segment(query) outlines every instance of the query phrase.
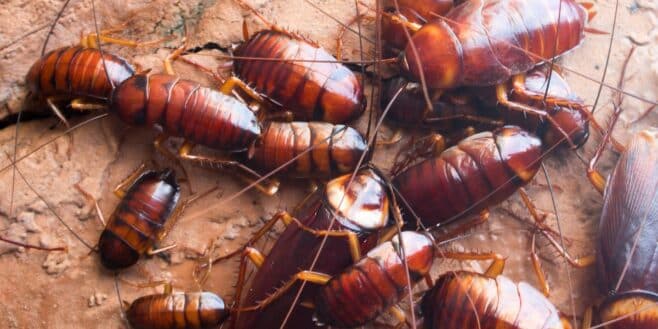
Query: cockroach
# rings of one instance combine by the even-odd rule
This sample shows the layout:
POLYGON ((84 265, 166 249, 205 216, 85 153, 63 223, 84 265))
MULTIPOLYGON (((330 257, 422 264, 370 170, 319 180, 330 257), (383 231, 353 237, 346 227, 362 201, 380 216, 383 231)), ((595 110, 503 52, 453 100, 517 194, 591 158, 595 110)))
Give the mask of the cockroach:
POLYGON ((421 303, 421 308, 424 319, 424 328, 428 329, 477 328, 553 329, 572 328, 569 323, 549 300, 537 290, 527 283, 516 283, 501 274, 494 277, 473 272, 460 271, 446 273, 439 277, 432 288, 426 292, 421 303))
POLYGON ((229 317, 229 312, 222 298, 211 292, 176 293, 164 291, 166 293, 143 296, 133 301, 126 311, 126 318, 132 329, 204 329, 217 328, 229 317))
POLYGON ((185 138, 191 142, 221 150, 242 151, 250 147, 261 133, 261 129, 255 114, 247 105, 234 97, 216 90, 202 86, 198 83, 167 74, 136 74, 117 87, 111 98, 110 110, 116 113, 125 122, 131 125, 161 125, 166 134, 185 138))
POLYGON ((430 22, 414 33, 401 56, 401 69, 404 75, 414 81, 421 81, 421 71, 428 88, 454 88, 460 86, 488 86, 502 83, 519 74, 525 73, 536 65, 561 55, 579 45, 584 38, 585 23, 595 15, 589 5, 581 5, 572 0, 533 0, 527 1, 505 0, 478 0, 465 1, 440 18, 430 22))
POLYGON ((482 220, 486 219, 488 207, 499 203, 506 199, 521 187, 530 182, 538 170, 541 163, 542 145, 538 138, 516 126, 505 126, 490 132, 482 132, 469 137, 435 157, 427 159, 400 172, 393 179, 393 184, 399 193, 411 217, 416 215, 426 227, 446 224, 465 214, 480 213, 482 220))
POLYGON ((497 102, 496 87, 481 87, 461 88, 437 94, 431 112, 424 101, 420 84, 407 81, 400 77, 392 78, 385 82, 385 88, 382 104, 386 107, 397 91, 403 89, 389 109, 389 117, 393 123, 409 126, 424 124, 446 131, 467 126, 481 127, 491 129, 504 124, 517 125, 540 136, 547 148, 557 145, 569 143, 577 147, 583 146, 589 135, 589 125, 591 121, 596 129, 601 129, 584 107, 583 101, 571 91, 569 86, 559 73, 552 71, 549 79, 548 68, 543 66, 532 70, 522 78, 524 93, 517 93, 511 80, 504 84, 507 96, 513 102, 526 105, 532 111, 528 112, 513 109, 497 102), (546 102, 542 101, 545 92, 547 96, 546 102), (552 123, 544 119, 550 116, 552 123), (567 142, 562 131, 569 137, 567 142), (535 96, 528 98, 528 93, 535 96), (532 110, 539 109, 541 113, 532 110))
MULTIPOLYGON (((266 22, 271 27, 258 32, 249 37, 245 27, 245 41, 234 50, 233 70, 236 75, 252 86, 265 97, 285 110, 291 112, 296 120, 313 121, 322 121, 332 123, 344 123, 354 119, 364 113, 366 101, 361 84, 354 73, 317 44, 301 36, 266 22)), ((264 20, 251 6, 251 10, 264 20)), ((237 1, 242 5, 248 7, 243 1, 237 1)))
POLYGON ((597 243, 598 272, 600 280, 599 288, 603 295, 608 296, 598 308, 598 319, 609 328, 658 328, 658 255, 656 251, 656 236, 658 236, 658 192, 658 129, 652 128, 636 134, 623 152, 607 182, 602 177, 594 168, 605 143, 601 144, 594 159, 591 163, 589 175, 596 187, 603 191, 604 184, 604 200, 597 243))
POLYGON ((71 104, 72 108, 84 109, 86 104, 91 103, 106 104, 116 86, 135 74, 134 68, 123 58, 98 49, 81 46, 63 47, 49 52, 34 63, 26 76, 26 83, 31 93, 43 97, 53 111, 62 121, 66 122, 64 115, 55 104, 60 100, 72 100, 71 104))
POLYGON ((125 268, 135 264, 144 253, 155 253, 153 246, 164 238, 174 221, 169 220, 177 217, 181 210, 181 206, 178 206, 180 195, 180 188, 176 180, 174 172, 168 169, 161 172, 148 170, 141 173, 137 171, 115 189, 115 193, 122 198, 108 222, 99 239, 98 248, 101 262, 107 269, 116 270, 125 268), (129 184, 131 185, 124 193, 123 188, 129 184))
POLYGON ((265 125, 262 134, 251 152, 251 163, 264 171, 271 171, 283 167, 281 171, 289 176, 317 178, 330 178, 353 171, 357 166, 362 156, 366 151, 367 142, 361 134, 351 127, 321 122, 270 122, 265 125), (295 161, 284 167, 289 161, 295 161), (312 147, 312 151, 306 151, 312 147))
MULTIPOLYGON (((254 248, 245 249, 237 287, 236 300, 247 307, 255 305, 278 289, 281 283, 290 280, 299 270, 311 268, 315 254, 320 252, 313 270, 330 275, 334 275, 362 257, 360 252, 366 252, 375 246, 378 238, 386 234, 384 229, 390 226, 390 194, 382 177, 372 168, 359 169, 352 181, 351 174, 344 175, 329 181, 324 189, 319 189, 309 197, 295 217, 285 212, 276 215, 252 237, 247 245, 251 245, 262 236, 279 220, 289 223, 265 258, 254 248), (247 255, 259 266, 245 298, 241 299, 245 276, 247 255), (321 243, 326 236, 326 243, 321 243)), ((287 326, 305 328, 315 326, 312 319, 313 311, 293 303, 299 284, 294 284, 288 291, 269 304, 255 311, 237 312, 233 318, 238 328, 262 328, 276 326, 282 324, 291 305, 295 307, 287 321, 287 326)), ((304 289, 300 300, 306 300, 317 293, 318 286, 310 285, 304 289)))
POLYGON ((373 249, 357 263, 329 279, 326 275, 316 274, 318 280, 313 281, 324 285, 315 297, 316 317, 318 323, 343 328, 351 328, 364 325, 397 304, 409 289, 404 263, 408 264, 409 276, 412 284, 427 276, 433 263, 434 253, 433 239, 429 235, 410 231, 405 231, 373 249))

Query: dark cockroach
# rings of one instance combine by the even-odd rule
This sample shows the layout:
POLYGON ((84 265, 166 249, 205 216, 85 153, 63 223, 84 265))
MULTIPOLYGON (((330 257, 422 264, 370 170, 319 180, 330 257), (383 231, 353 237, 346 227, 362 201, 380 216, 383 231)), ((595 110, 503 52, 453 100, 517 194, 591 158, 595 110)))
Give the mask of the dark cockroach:
POLYGON ((569 322, 564 319, 554 305, 543 295, 537 290, 525 282, 515 283, 501 274, 494 277, 473 272, 457 271, 444 274, 436 280, 435 285, 424 295, 421 306, 425 329, 490 328, 537 329, 554 329, 571 328, 569 322))
POLYGON ((289 176, 319 178, 330 178, 355 170, 366 149, 367 143, 364 137, 357 131, 351 127, 321 122, 270 122, 265 125, 261 136, 254 146, 251 157, 251 163, 263 171, 269 171, 283 168, 281 172, 289 176))
POLYGON ((505 200, 521 187, 530 182, 538 170, 541 163, 542 147, 541 141, 536 137, 516 126, 506 126, 490 132, 483 132, 469 137, 435 157, 427 159, 400 172, 393 180, 393 184, 400 194, 411 217, 418 216, 424 226, 428 227, 446 223, 468 213, 473 214, 480 213, 485 220, 486 209, 505 200))
POLYGON ((519 111, 498 103, 495 87, 461 88, 442 93, 436 93, 431 111, 423 99, 423 92, 419 83, 407 82, 404 78, 398 77, 386 81, 382 105, 386 106, 401 87, 401 92, 390 107, 389 118, 397 124, 412 126, 420 124, 427 124, 445 131, 466 126, 471 126, 491 129, 504 123, 518 125, 538 135, 547 147, 565 143, 564 131, 569 138, 569 143, 577 147, 582 146, 589 136, 589 124, 592 120, 591 116, 584 108, 583 101, 572 93, 567 83, 557 72, 553 70, 549 80, 548 67, 538 67, 519 79, 523 84, 524 93, 515 93, 516 88, 511 80, 503 84, 506 96, 512 103, 525 105, 530 111, 519 111), (547 97, 544 103, 543 97, 546 92, 547 97), (545 120, 548 116, 552 122, 545 120))
POLYGON ((428 88, 452 88, 460 86, 483 86, 501 84, 515 75, 525 73, 538 64, 560 55, 579 45, 584 38, 584 29, 588 19, 588 9, 572 0, 533 0, 527 1, 505 0, 478 0, 463 2, 444 16, 425 25, 414 33, 401 56, 401 68, 404 75, 414 81, 421 81, 421 71, 428 88))
POLYGON ((136 71, 125 59, 97 49, 80 46, 60 48, 47 53, 33 64, 26 77, 26 83, 31 93, 42 97, 61 120, 66 123, 64 116, 55 104, 61 100, 71 101, 71 107, 84 109, 89 102, 104 104, 108 101, 115 87, 133 75, 136 71))
MULTIPOLYGON (((249 38, 245 29, 245 41, 234 52, 233 69, 235 74, 283 109, 292 113, 295 119, 307 121, 313 120, 334 123, 345 123, 361 115, 365 109, 366 101, 361 84, 355 74, 317 44, 301 36, 267 23, 271 28, 259 31, 249 38)), ((239 1, 243 6, 247 6, 244 2, 239 1)), ((251 9, 260 17, 256 10, 251 9)))
POLYGON ((106 268, 114 270, 122 269, 134 265, 143 254, 156 252, 152 249, 155 244, 162 240, 174 222, 171 218, 176 218, 182 209, 178 204, 180 196, 180 187, 176 181, 174 172, 170 170, 156 172, 148 170, 141 173, 135 172, 114 191, 122 198, 109 220, 99 239, 98 246, 101 262, 106 268), (123 192, 123 187, 131 184, 127 191, 123 192))
MULTIPOLYGON (((279 220, 289 223, 265 259, 255 249, 247 248, 243 257, 249 256, 259 267, 245 298, 241 299, 247 262, 242 261, 236 297, 246 307, 253 306, 277 290, 283 282, 289 281, 299 270, 311 268, 315 254, 319 252, 319 256, 312 270, 332 275, 337 273, 359 259, 361 253, 369 250, 376 245, 378 237, 383 234, 381 230, 389 225, 389 192, 382 178, 372 169, 360 169, 352 181, 350 173, 329 181, 325 188, 317 190, 305 203, 303 208, 294 217, 286 213, 279 213, 250 240, 249 245, 262 236, 279 220), (321 243, 326 236, 326 243, 321 243)), ((238 328, 262 328, 282 325, 290 306, 295 307, 287 321, 287 326, 305 328, 313 327, 312 310, 293 303, 295 299, 295 293, 299 288, 299 282, 271 303, 254 311, 238 312, 234 318, 238 328)), ((318 286, 310 285, 304 289, 300 300, 307 300, 317 293, 318 286)))
POLYGON ((658 253, 656 253, 656 236, 658 236, 658 191, 658 129, 652 128, 638 133, 623 152, 606 183, 594 168, 597 159, 605 143, 601 144, 590 168, 590 176, 595 185, 602 191, 605 184, 604 202, 599 229, 597 256, 601 291, 607 298, 599 308, 598 315, 599 321, 606 324, 606 328, 658 328, 658 253))
POLYGON ((181 293, 164 292, 166 293, 143 296, 133 301, 126 311, 126 318, 132 329, 204 329, 217 328, 230 316, 223 299, 211 292, 181 293))

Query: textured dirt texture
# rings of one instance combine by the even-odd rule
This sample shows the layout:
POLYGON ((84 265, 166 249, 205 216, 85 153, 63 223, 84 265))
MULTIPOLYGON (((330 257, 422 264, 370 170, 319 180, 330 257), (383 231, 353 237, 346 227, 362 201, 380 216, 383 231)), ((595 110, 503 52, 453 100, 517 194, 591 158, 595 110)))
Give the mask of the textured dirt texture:
MULTIPOLYGON (((173 165, 155 153, 151 143, 157 131, 128 127, 112 116, 100 119, 51 142, 65 130, 41 103, 26 101, 25 74, 41 52, 48 28, 63 2, 52 0, 28 1, 4 0, 0 14, 0 115, 4 128, 0 132, 0 234, 5 237, 43 246, 67 246, 68 252, 49 252, 26 250, 0 242, 0 300, 0 328, 122 328, 120 305, 115 294, 113 274, 103 270, 97 258, 55 218, 59 216, 87 243, 94 245, 102 229, 93 208, 73 185, 77 184, 100 201, 100 209, 107 219, 118 202, 111 189, 142 162, 173 165), (46 118, 21 123, 16 142, 15 114, 23 107, 27 113, 46 113, 46 118), (44 145, 19 163, 15 172, 8 157, 16 151, 19 158, 44 145)), ((306 195, 305 182, 284 181, 281 193, 268 198, 252 190, 234 197, 244 185, 240 181, 220 172, 185 165, 195 193, 218 184, 219 191, 191 205, 162 244, 178 243, 167 259, 156 257, 141 260, 139 264, 121 273, 121 277, 132 282, 171 280, 176 290, 197 290, 191 271, 209 245, 215 245, 215 254, 227 253, 243 243, 260 224, 278 210, 290 210, 306 195)), ((629 64, 623 90, 630 94, 623 98, 624 113, 613 135, 624 144, 633 133, 658 123, 655 111, 647 113, 651 105, 632 96, 656 101, 658 92, 658 31, 655 1, 621 1, 607 71, 606 58, 613 26, 615 2, 608 0, 598 2, 599 14, 590 26, 609 34, 587 34, 584 44, 562 58, 563 72, 575 92, 592 105, 596 100, 603 72, 607 86, 617 86, 623 62, 634 43, 637 48, 629 64)), ((185 30, 192 48, 213 43, 225 49, 241 41, 243 20, 252 32, 264 27, 260 20, 231 1, 156 1, 130 2, 108 0, 95 2, 98 25, 104 28, 126 23, 122 37, 141 40, 170 39, 155 46, 134 49, 111 46, 107 48, 145 69, 162 70, 161 60, 179 45, 185 30)), ((602 200, 585 178, 585 166, 570 149, 552 153, 545 162, 557 198, 558 216, 549 215, 546 223, 563 231, 570 253, 578 256, 592 253, 602 200)), ((450 249, 496 251, 508 257, 505 274, 511 278, 537 284, 530 266, 529 214, 516 196, 492 209, 490 221, 474 230, 472 235, 446 246, 450 249)), ((594 268, 573 269, 540 237, 538 243, 552 289, 551 299, 564 313, 578 315, 598 297, 594 268)), ((298 31, 333 52, 339 23, 302 0, 249 1, 263 16, 292 31, 298 31)), ((86 0, 71 1, 53 31, 47 49, 76 44, 81 32, 93 32, 92 3, 86 0)), ((232 300, 237 263, 232 261, 214 267, 204 288, 232 300)), ((309 0, 337 20, 345 23, 355 16, 354 1, 309 0)), ((541 173, 527 188, 540 209, 553 212, 546 180, 541 173)), ((610 88, 603 88, 594 117, 606 124, 612 109, 610 88)), ((387 172, 399 145, 379 148, 373 162, 387 172)), ((451 267, 483 271, 487 264, 472 262, 439 262, 435 275, 451 267)), ((217 51, 205 50, 187 57, 210 67, 221 64, 217 51)), ((162 288, 138 288, 121 283, 122 299, 129 301, 162 288)), ((174 65, 180 75, 212 85, 213 81, 183 63, 174 65)), ((350 60, 362 57, 357 36, 349 34, 344 53, 350 60)), ((602 137, 594 132, 585 147, 578 152, 587 160, 602 137)), ((599 168, 608 174, 617 156, 608 150, 599 168)), ((362 29, 364 37, 375 40, 373 25, 367 22, 362 29)), ((353 124, 365 133, 366 115, 353 124)), ((370 58, 372 45, 364 40, 364 58, 370 58)), ((92 115, 70 119, 75 124, 92 115)), ((191 194, 184 183, 184 198, 191 194)), ((385 126, 382 134, 389 134, 392 128, 385 126)))

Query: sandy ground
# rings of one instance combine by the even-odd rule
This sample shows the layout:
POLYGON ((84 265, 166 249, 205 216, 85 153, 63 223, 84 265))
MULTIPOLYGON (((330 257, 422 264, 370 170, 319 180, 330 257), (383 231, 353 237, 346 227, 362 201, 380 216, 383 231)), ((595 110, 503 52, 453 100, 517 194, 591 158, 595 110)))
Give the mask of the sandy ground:
MULTIPOLYGON (((108 218, 118 201, 112 193, 112 188, 142 162, 155 162, 163 166, 171 165, 153 152, 151 144, 156 131, 126 127, 115 118, 103 118, 47 145, 20 162, 18 168, 25 177, 16 176, 6 155, 14 153, 15 127, 13 114, 23 107, 30 112, 45 111, 46 107, 25 101, 26 90, 23 80, 28 68, 39 56, 48 27, 63 2, 54 0, 32 1, 6 0, 0 12, 0 111, 6 127, 0 131, 0 187, 0 227, 3 236, 43 246, 68 246, 68 253, 26 250, 0 242, 0 328, 122 328, 119 304, 115 295, 113 275, 101 268, 97 257, 58 222, 55 216, 59 216, 85 241, 94 245, 102 228, 84 198, 72 185, 78 184, 99 200, 102 211, 108 218)), ((233 197, 243 186, 239 181, 215 171, 186 166, 195 192, 217 184, 221 190, 191 206, 162 244, 177 243, 178 247, 169 254, 169 262, 157 257, 143 260, 120 275, 129 281, 170 280, 178 290, 197 290, 191 274, 197 259, 211 243, 218 254, 233 250, 277 210, 291 210, 306 192, 304 182, 284 182, 281 193, 268 198, 252 191, 233 197)), ((589 104, 594 104, 603 72, 607 86, 616 86, 620 76, 620 67, 633 43, 640 44, 630 62, 624 86, 624 111, 614 136, 624 143, 634 133, 658 122, 656 113, 644 114, 650 106, 632 95, 655 101, 658 90, 658 32, 655 1, 620 1, 609 66, 604 70, 611 35, 588 34, 584 45, 563 57, 564 74, 576 92, 589 104)), ((129 22, 122 36, 143 40, 181 35, 186 24, 192 48, 213 42, 225 48, 241 40, 243 19, 253 32, 263 27, 259 21, 231 1, 142 1, 126 5, 119 1, 95 2, 100 27, 129 22)), ((569 241, 569 251, 575 255, 591 254, 602 200, 587 182, 584 173, 585 165, 569 150, 550 155, 545 162, 556 193, 560 227, 569 241)), ((537 284, 529 266, 530 235, 525 232, 529 215, 515 196, 492 210, 491 221, 475 230, 474 234, 449 246, 454 249, 496 251, 508 257, 505 275, 537 284)), ((552 290, 551 299, 565 313, 578 315, 597 298, 594 268, 575 269, 568 266, 544 241, 540 240, 541 253, 552 290)), ((306 35, 333 52, 338 23, 302 0, 250 1, 263 15, 276 21, 279 25, 306 35)), ((47 49, 75 44, 80 33, 93 30, 91 3, 85 0, 71 2, 50 39, 47 49)), ((21 123, 16 151, 22 156, 63 132, 53 117, 21 123)), ((178 39, 152 48, 131 49, 107 47, 145 69, 161 70, 161 60, 178 45, 178 39)), ((231 302, 237 264, 229 262, 214 268, 204 288, 218 293, 231 302)), ((313 2, 341 22, 345 22, 355 15, 354 2, 321 0, 313 2)), ((615 2, 607 0, 598 2, 599 12, 591 27, 608 32, 612 30, 615 2)), ((539 175, 527 188, 541 209, 552 210, 545 177, 539 175)), ((605 124, 611 112, 610 89, 604 87, 595 117, 605 124)), ((397 147, 379 149, 373 162, 385 170, 389 168, 397 147)), ((137 288, 121 284, 122 299, 129 301, 161 288, 137 288)), ((436 273, 449 267, 482 270, 487 264, 469 262, 437 265, 436 273)), ((181 75, 211 84, 208 79, 183 64, 175 64, 181 75)), ((353 59, 361 57, 356 38, 353 34, 346 45, 346 56, 353 59)), ((588 160, 601 137, 595 133, 580 152, 588 160)), ((206 51, 189 57, 209 65, 220 63, 206 51)), ((617 156, 608 151, 601 165, 602 172, 609 173, 617 156)), ((364 26, 363 34, 374 39, 372 27, 364 26)), ((549 225, 558 228, 556 216, 548 216, 549 225)), ((364 131, 366 118, 354 124, 364 131)), ((71 122, 81 122, 84 118, 76 117, 71 122)))

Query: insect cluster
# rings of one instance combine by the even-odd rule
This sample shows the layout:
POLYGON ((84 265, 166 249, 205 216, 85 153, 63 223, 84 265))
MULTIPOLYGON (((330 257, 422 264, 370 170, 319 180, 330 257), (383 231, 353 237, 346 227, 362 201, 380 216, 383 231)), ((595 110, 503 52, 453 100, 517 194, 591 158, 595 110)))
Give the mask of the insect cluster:
MULTIPOLYGON (((242 41, 225 49, 212 42, 198 45, 190 33, 146 43, 109 36, 122 29, 100 30, 82 37, 80 43, 44 52, 26 73, 25 83, 31 97, 51 110, 60 125, 76 131, 77 114, 103 112, 118 122, 114 127, 155 128, 157 135, 142 143, 170 168, 153 170, 140 166, 113 190, 120 201, 106 221, 96 198, 77 183, 75 188, 104 225, 95 245, 54 211, 60 225, 98 256, 99 274, 112 282, 118 299, 103 306, 126 326, 134 329, 374 327, 445 328, 571 328, 579 325, 612 328, 658 328, 658 254, 655 247, 658 227, 658 130, 654 127, 635 134, 627 144, 619 143, 611 134, 622 113, 621 96, 608 120, 599 123, 594 116, 595 108, 572 90, 558 60, 588 41, 597 12, 595 4, 568 0, 390 0, 352 4, 359 9, 352 20, 341 23, 336 56, 310 38, 276 24, 247 1, 230 0, 243 11, 242 41), (568 249, 571 242, 550 220, 558 218, 537 208, 527 189, 554 153, 573 154, 592 142, 596 151, 581 167, 585 189, 595 190, 602 208, 592 255, 573 256, 568 249), (153 278, 144 259, 155 255, 171 263, 171 253, 187 243, 167 236, 185 222, 200 220, 199 213, 223 216, 224 206, 250 193, 258 200, 273 200, 306 180, 315 187, 296 204, 276 205, 274 215, 254 223, 255 231, 238 238, 231 248, 216 248, 216 240, 189 257, 196 261, 177 260, 196 285, 181 285, 178 277, 153 278), (528 276, 521 279, 502 275, 510 255, 488 250, 458 250, 451 246, 497 218, 489 213, 517 194, 525 210, 522 233, 529 235, 528 276), (553 287, 567 284, 545 274, 541 248, 575 272, 595 267, 599 298, 586 311, 552 302, 553 287), (122 47, 159 47, 168 51, 159 68, 145 69, 120 55, 122 47), (202 191, 195 188, 199 175, 215 175, 219 171, 239 190, 227 197, 221 182, 222 200, 217 201, 217 187, 202 191), (490 261, 486 270, 437 270, 439 260, 490 261), (609 146, 621 154, 607 180, 598 163, 609 146), (343 61, 341 37, 346 33, 360 44, 359 54, 343 61), (207 76, 203 82, 178 75, 181 67, 191 67, 207 76), (203 53, 218 57, 223 65, 210 68, 196 61, 203 53), (214 283, 223 267, 238 275, 225 284, 214 283), (284 227, 266 252, 261 250, 277 228, 284 227), (130 289, 142 297, 124 301, 121 292, 130 289), (380 130, 381 120, 392 128, 390 137, 380 130), (163 293, 140 293, 164 285, 163 293), (265 26, 251 32, 256 22, 265 26), (196 202, 208 205, 199 211, 196 202)), ((32 188, 19 164, 39 150, 9 157, 3 172, 13 171, 50 208, 48 191, 32 188)), ((68 247, 38 245, 0 235, 2 242, 56 254, 70 254, 68 247)), ((616 93, 643 99, 617 85, 616 93)), ((501 241, 518 233, 510 231, 501 236, 501 241)), ((548 175, 546 192, 554 194, 548 175)), ((306 1, 323 14, 329 15, 314 3, 306 1)), ((204 177, 205 185, 218 185, 204 177)))

